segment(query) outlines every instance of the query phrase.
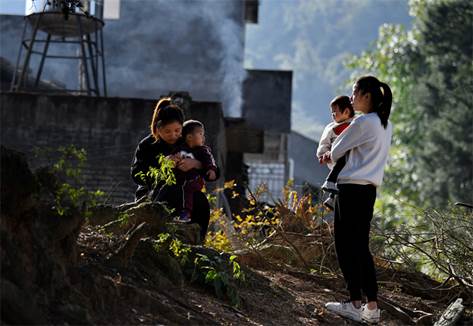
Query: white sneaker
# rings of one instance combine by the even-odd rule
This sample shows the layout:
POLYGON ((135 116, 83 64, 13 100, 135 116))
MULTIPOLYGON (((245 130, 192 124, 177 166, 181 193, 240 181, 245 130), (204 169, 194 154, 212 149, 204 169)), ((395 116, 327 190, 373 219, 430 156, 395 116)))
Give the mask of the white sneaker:
POLYGON ((338 188, 336 184, 336 183, 329 181, 325 181, 322 186, 321 188, 323 191, 335 194, 338 194, 339 192, 338 188))
POLYGON ((325 306, 328 310, 333 312, 339 315, 350 319, 355 321, 360 322, 362 321, 361 314, 361 308, 357 308, 350 302, 329 302, 325 304, 325 306))
POLYGON ((360 315, 362 320, 368 323, 378 323, 380 320, 380 309, 374 309, 372 310, 368 309, 367 305, 366 304, 361 307, 361 311, 360 315))

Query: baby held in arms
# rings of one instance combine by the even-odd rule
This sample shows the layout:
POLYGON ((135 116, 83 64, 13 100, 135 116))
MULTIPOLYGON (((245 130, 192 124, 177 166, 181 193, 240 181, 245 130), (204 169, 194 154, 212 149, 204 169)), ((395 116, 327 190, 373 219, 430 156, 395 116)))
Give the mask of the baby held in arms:
POLYGON ((205 145, 205 131, 204 126, 200 121, 194 120, 189 120, 184 122, 182 132, 184 143, 172 157, 175 161, 187 158, 197 159, 202 165, 202 169, 192 169, 186 172, 176 169, 175 168, 176 182, 181 187, 183 200, 182 209, 175 221, 187 223, 191 221, 191 216, 193 205, 193 198, 194 192, 202 190, 205 184, 205 180, 214 182, 217 178, 217 168, 216 163, 209 147, 205 145))
POLYGON ((322 190, 331 194, 329 197, 323 204, 329 210, 333 210, 335 195, 339 192, 336 184, 339 173, 345 165, 346 161, 345 155, 334 163, 328 162, 330 159, 330 153, 332 146, 336 139, 349 125, 353 119, 354 115, 354 110, 349 97, 347 96, 338 96, 332 100, 330 104, 331 115, 333 121, 326 126, 319 142, 316 155, 320 163, 328 163, 328 166, 331 170, 322 186, 322 190))

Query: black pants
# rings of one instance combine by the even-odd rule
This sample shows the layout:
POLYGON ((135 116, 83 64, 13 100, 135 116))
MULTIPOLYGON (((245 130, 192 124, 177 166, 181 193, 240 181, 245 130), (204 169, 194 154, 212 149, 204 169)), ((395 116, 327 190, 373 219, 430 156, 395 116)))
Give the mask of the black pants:
POLYGON ((326 179, 327 181, 335 183, 337 182, 338 176, 341 171, 345 165, 346 163, 346 154, 337 160, 334 166, 328 175, 326 179))
MULTIPOLYGON (((204 241, 208 228, 210 216, 210 206, 206 196, 200 191, 195 191, 193 197, 193 206, 191 216, 191 223, 197 223, 200 227, 201 240, 204 241)), ((183 206, 183 193, 181 184, 161 187, 159 191, 154 194, 152 200, 157 201, 166 202, 169 208, 175 209, 178 215, 183 206)))
POLYGON ((376 301, 378 289, 375 270, 372 256, 369 247, 369 239, 370 225, 373 215, 373 210, 376 197, 376 187, 372 185, 338 184, 339 193, 335 202, 334 226, 335 232, 335 244, 338 261, 350 294, 350 300, 354 301, 362 299, 362 291, 367 297, 368 301, 376 301))

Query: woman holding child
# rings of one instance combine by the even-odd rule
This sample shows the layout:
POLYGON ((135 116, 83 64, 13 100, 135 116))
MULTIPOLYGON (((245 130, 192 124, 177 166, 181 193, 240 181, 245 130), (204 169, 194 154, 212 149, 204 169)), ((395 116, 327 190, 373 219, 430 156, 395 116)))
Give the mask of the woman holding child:
POLYGON ((345 165, 340 172, 337 180, 338 194, 335 201, 334 222, 335 244, 338 261, 350 294, 350 300, 346 302, 330 302, 325 305, 327 309, 340 315, 357 321, 378 322, 380 317, 380 311, 377 305, 377 295, 378 291, 375 268, 369 246, 370 225, 373 215, 373 210, 376 198, 376 189, 381 184, 391 142, 392 132, 392 124, 388 121, 392 102, 392 94, 388 85, 371 76, 365 76, 358 79, 354 84, 351 99, 354 109, 362 114, 356 117, 344 131, 335 140, 330 151, 325 154, 322 159, 323 163, 335 162, 347 154, 345 165), (367 303, 362 305, 362 291, 367 298, 367 303))
MULTIPOLYGON (((183 196, 182 185, 177 184, 168 186, 163 182, 157 185, 153 185, 153 180, 145 175, 151 167, 159 168, 159 156, 162 155, 174 161, 176 170, 183 173, 186 173, 194 169, 198 171, 202 170, 202 162, 193 158, 178 158, 176 155, 185 143, 181 137, 183 128, 184 116, 182 109, 172 102, 171 98, 163 98, 157 104, 150 124, 151 134, 141 140, 137 147, 131 169, 131 175, 134 181, 138 185, 135 195, 136 201, 144 196, 149 196, 153 200, 165 201, 170 208, 178 209, 182 209, 183 203, 183 196)), ((201 231, 201 239, 204 239, 207 231, 210 215, 210 205, 205 195, 199 190, 193 192, 193 196, 192 211, 190 217, 191 222, 199 224, 201 231)), ((214 175, 214 179, 218 177, 218 169, 216 169, 216 175, 214 175)), ((207 171, 202 171, 203 178, 207 171)))

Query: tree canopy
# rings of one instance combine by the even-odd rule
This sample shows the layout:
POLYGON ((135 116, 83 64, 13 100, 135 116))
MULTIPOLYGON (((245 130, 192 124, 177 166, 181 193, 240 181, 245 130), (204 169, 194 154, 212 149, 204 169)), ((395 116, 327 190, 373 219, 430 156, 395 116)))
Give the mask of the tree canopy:
POLYGON ((414 0, 410 2, 411 14, 415 19, 411 30, 406 31, 401 25, 383 25, 380 29, 378 39, 372 47, 357 57, 353 57, 347 64, 357 76, 367 73, 373 74, 392 86, 394 101, 391 119, 394 125, 393 145, 389 167, 385 179, 384 192, 396 198, 402 199, 421 207, 441 207, 455 201, 473 202, 473 60, 473 2, 465 0, 440 0, 434 1, 414 0))

